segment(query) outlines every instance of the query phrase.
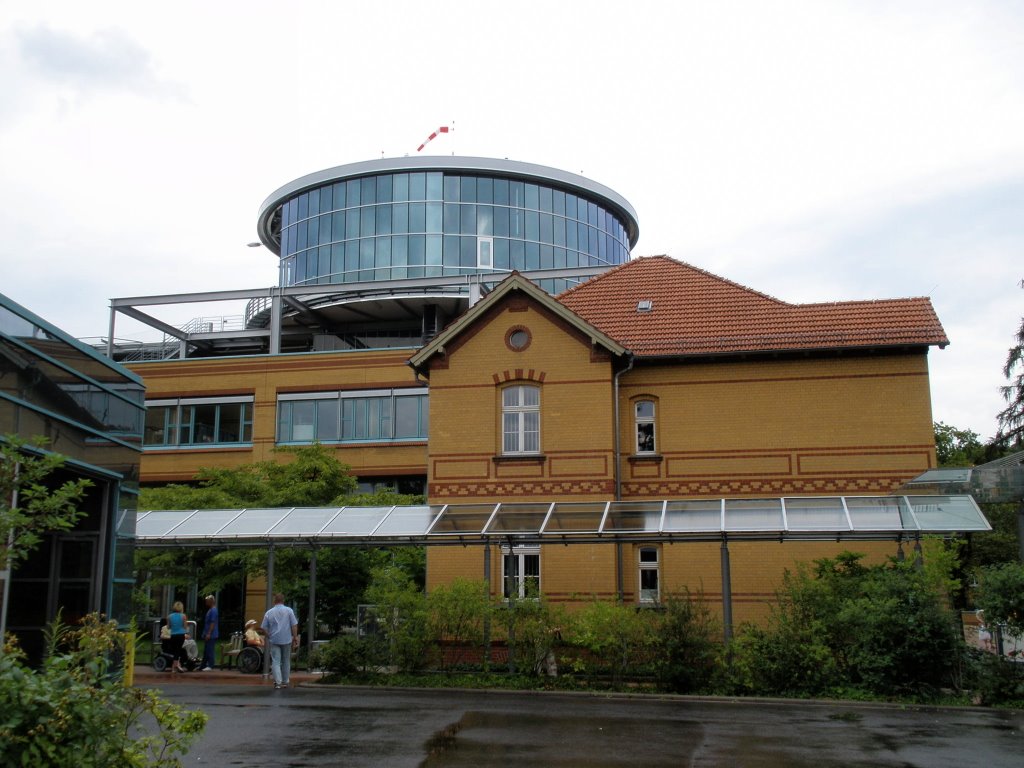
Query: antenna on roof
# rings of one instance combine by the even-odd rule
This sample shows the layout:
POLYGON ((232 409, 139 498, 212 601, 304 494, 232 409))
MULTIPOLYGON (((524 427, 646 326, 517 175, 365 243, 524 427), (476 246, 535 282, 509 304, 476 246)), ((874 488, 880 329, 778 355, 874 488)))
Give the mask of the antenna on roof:
POLYGON ((453 127, 446 126, 442 126, 428 136, 428 138, 417 148, 417 152, 423 151, 424 147, 440 134, 446 134, 454 130, 453 127))

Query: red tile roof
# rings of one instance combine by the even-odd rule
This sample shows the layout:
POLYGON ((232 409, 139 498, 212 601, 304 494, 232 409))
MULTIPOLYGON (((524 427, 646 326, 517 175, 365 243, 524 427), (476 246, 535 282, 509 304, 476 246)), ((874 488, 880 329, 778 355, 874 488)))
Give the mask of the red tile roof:
POLYGON ((898 346, 945 346, 949 342, 928 298, 915 298, 806 304, 789 304, 664 255, 634 259, 559 295, 557 300, 638 356, 672 356, 898 346), (651 301, 651 311, 638 311, 638 301, 651 301))

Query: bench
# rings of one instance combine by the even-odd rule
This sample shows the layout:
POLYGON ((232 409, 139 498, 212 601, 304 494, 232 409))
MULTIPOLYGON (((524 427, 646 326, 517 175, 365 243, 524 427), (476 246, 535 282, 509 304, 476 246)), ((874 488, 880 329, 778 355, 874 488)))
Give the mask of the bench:
POLYGON ((222 658, 221 667, 233 668, 244 646, 244 633, 239 631, 231 634, 230 642, 222 653, 222 658))

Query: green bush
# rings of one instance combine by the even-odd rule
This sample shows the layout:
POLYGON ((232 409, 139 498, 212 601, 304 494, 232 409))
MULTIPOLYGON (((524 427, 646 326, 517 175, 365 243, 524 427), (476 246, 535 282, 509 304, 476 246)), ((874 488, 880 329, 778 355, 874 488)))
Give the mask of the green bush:
POLYGON ((373 637, 360 638, 354 635, 340 635, 314 651, 310 666, 322 669, 330 675, 344 677, 375 673, 386 661, 386 650, 379 638, 373 637))
POLYGON ((482 651, 485 635, 485 627, 490 614, 491 605, 485 580, 473 581, 457 578, 451 584, 437 586, 427 597, 427 624, 431 640, 438 645, 444 645, 453 651, 446 657, 442 656, 439 660, 442 669, 464 662, 463 651, 474 647, 482 651))
POLYGON ((936 589, 936 577, 908 563, 893 562, 865 568, 859 555, 846 552, 836 558, 816 561, 813 575, 806 568, 787 574, 767 628, 742 627, 731 649, 732 663, 725 678, 738 691, 766 695, 817 695, 844 690, 860 695, 932 697, 943 687, 957 687, 965 649, 955 616, 948 606, 948 597, 936 589))
POLYGON ((103 622, 95 615, 85 617, 81 629, 73 630, 57 622, 49 629, 47 648, 40 669, 27 667, 24 656, 12 641, 0 657, 0 766, 46 766, 50 768, 139 768, 145 766, 181 766, 178 756, 185 753, 192 740, 202 732, 208 716, 187 710, 162 700, 156 691, 125 687, 120 672, 110 660, 123 654, 127 635, 118 632, 114 622, 103 622))
POLYGON ((367 601, 374 605, 374 614, 385 644, 387 664, 399 671, 415 671, 428 666, 432 660, 428 654, 437 648, 431 644, 428 637, 426 601, 424 593, 404 570, 395 565, 373 569, 370 585, 365 592, 367 601))
POLYGON ((555 606, 540 596, 499 602, 495 607, 495 615, 503 622, 508 648, 510 669, 532 674, 556 674, 556 650, 562 639, 562 631, 568 621, 564 609, 555 606))
POLYGON ((649 671, 652 650, 656 633, 656 614, 652 611, 623 603, 594 600, 572 616, 571 641, 587 653, 580 661, 583 668, 592 674, 598 671, 605 671, 611 674, 613 684, 618 684, 626 674, 635 675, 649 671))
POLYGON ((653 642, 654 670, 659 686, 664 690, 676 693, 693 693, 707 691, 714 676, 721 651, 721 644, 718 639, 718 629, 705 602, 700 597, 694 598, 687 591, 680 595, 670 596, 663 604, 658 620, 653 642))

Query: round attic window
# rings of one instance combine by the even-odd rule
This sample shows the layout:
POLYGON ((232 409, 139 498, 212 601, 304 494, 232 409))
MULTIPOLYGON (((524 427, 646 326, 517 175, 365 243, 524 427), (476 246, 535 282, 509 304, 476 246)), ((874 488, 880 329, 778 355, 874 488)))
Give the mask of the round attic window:
POLYGON ((530 333, 525 327, 517 326, 508 331, 505 341, 508 348, 514 351, 523 351, 530 345, 532 338, 530 333))

